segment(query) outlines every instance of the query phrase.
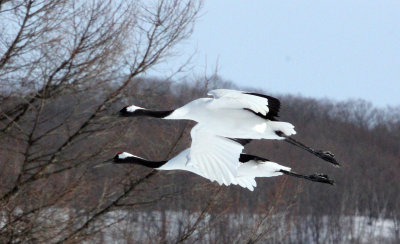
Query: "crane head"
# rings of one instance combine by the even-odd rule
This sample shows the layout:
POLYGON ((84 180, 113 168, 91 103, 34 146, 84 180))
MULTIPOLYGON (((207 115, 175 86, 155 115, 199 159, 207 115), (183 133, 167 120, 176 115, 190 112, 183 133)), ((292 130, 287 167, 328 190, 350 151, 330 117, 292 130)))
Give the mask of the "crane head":
POLYGON ((138 111, 142 111, 145 109, 134 105, 129 105, 131 106, 126 106, 122 109, 119 111, 119 115, 123 117, 132 117, 138 115, 139 115, 138 111))
POLYGON ((113 164, 122 162, 125 159, 131 155, 131 154, 124 152, 118 152, 113 158, 109 159, 106 160, 96 165, 95 168, 98 168, 106 166, 113 164))

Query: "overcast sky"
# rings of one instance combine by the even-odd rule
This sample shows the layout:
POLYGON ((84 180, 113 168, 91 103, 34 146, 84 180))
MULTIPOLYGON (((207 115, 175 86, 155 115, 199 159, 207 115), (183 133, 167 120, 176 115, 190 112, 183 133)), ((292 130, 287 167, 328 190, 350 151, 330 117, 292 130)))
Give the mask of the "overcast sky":
MULTIPOLYGON (((312 97, 324 97, 340 100, 351 98, 362 98, 368 100, 381 107, 388 105, 400 105, 400 0, 366 0, 352 1, 326 0, 322 1, 302 0, 287 0, 277 1, 255 0, 250 1, 238 0, 221 0, 215 1, 205 0, 202 16, 197 23, 192 37, 179 51, 187 54, 197 50, 192 62, 198 72, 203 72, 206 61, 209 67, 215 65, 218 59, 220 77, 238 84, 258 88, 277 94, 299 94, 312 97)), ((174 61, 167 64, 174 67, 174 61)))

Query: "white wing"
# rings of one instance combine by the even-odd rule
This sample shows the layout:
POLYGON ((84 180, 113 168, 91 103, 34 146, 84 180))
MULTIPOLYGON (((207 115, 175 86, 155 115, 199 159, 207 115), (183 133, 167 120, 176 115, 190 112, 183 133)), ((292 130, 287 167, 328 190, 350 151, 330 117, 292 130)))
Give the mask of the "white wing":
POLYGON ((214 99, 228 99, 237 103, 241 104, 244 109, 247 109, 260 114, 265 118, 272 119, 277 116, 280 108, 280 104, 279 100, 273 97, 261 94, 225 89, 218 89, 209 91, 208 95, 214 96, 214 99))
POLYGON ((251 191, 255 190, 254 189, 257 185, 254 177, 237 177, 233 183, 232 181, 232 184, 239 185, 244 188, 246 188, 250 190, 251 191))
POLYGON ((238 173, 237 171, 240 164, 239 159, 241 153, 244 147, 239 143, 227 138, 216 135, 198 125, 196 125, 191 132, 192 142, 190 150, 190 159, 189 164, 198 170, 205 177, 213 181, 217 181, 218 183, 227 185, 236 183, 235 178, 238 173))

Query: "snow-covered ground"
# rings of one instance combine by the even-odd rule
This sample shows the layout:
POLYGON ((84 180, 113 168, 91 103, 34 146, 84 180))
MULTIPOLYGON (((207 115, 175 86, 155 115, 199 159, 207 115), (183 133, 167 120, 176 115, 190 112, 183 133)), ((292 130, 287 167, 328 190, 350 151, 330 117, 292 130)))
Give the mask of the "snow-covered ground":
MULTIPOLYGON (((312 228, 311 217, 307 217, 300 225, 308 227, 300 230, 295 227, 300 223, 289 222, 282 216, 273 216, 265 219, 263 225, 259 226, 263 216, 244 214, 230 214, 222 217, 226 219, 220 223, 224 225, 224 230, 237 235, 234 240, 247 240, 249 232, 260 233, 265 230, 269 232, 265 236, 266 239, 277 240, 282 240, 287 239, 288 244, 294 241, 300 241, 297 231, 304 231, 302 239, 308 243, 333 243, 339 238, 342 243, 395 243, 395 236, 398 231, 393 220, 388 219, 376 218, 371 219, 365 216, 346 216, 339 219, 339 225, 333 231, 330 225, 332 222, 328 216, 323 217, 318 230, 312 228), (335 232, 336 237, 331 235, 335 232)), ((140 241, 153 240, 159 236, 163 225, 162 215, 159 211, 143 212, 116 211, 109 213, 106 217, 106 223, 110 226, 102 230, 104 241, 116 243, 126 243, 132 241, 140 241)), ((200 213, 166 211, 164 218, 164 226, 167 240, 176 240, 195 223, 200 213)), ((217 217, 206 215, 197 227, 199 230, 194 232, 193 236, 200 239, 207 243, 207 240, 217 240, 219 237, 211 236, 220 234, 212 228, 218 228, 216 222, 218 222, 217 217)))
MULTIPOLYGON (((235 214, 222 213, 218 215, 210 215, 206 214, 199 220, 200 212, 178 211, 167 211, 163 213, 159 211, 141 211, 119 210, 110 212, 103 216, 90 227, 89 231, 94 233, 86 243, 154 243, 161 242, 164 238, 169 241, 175 242, 187 233, 191 233, 188 242, 207 243, 217 243, 246 242, 250 239, 262 234, 262 242, 299 243, 396 243, 399 239, 399 225, 390 219, 378 218, 369 218, 365 216, 352 216, 334 217, 324 216, 320 218, 313 216, 296 216, 296 218, 286 216, 285 213, 268 216, 241 213, 235 214)), ((44 210, 36 220, 38 233, 42 232, 41 236, 50 236, 65 228, 75 229, 82 224, 85 219, 73 219, 69 217, 77 214, 69 209, 56 209, 52 208, 44 210)), ((0 228, 5 227, 7 220, 6 216, 2 215, 0 221, 0 228)), ((15 215, 19 214, 17 209, 15 215)))

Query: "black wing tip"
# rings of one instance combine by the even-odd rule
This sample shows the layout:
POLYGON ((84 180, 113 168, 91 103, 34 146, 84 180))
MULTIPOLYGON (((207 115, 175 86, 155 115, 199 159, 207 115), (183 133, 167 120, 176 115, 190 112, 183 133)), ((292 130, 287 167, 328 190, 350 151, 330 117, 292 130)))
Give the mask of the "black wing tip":
POLYGON ((257 156, 248 154, 241 153, 243 154, 240 154, 239 161, 243 163, 244 163, 248 162, 252 160, 257 161, 262 161, 266 162, 267 161, 271 161, 268 159, 257 156))
POLYGON ((243 108, 244 110, 249 111, 256 115, 257 116, 262 117, 260 118, 266 119, 272 121, 277 121, 279 120, 275 117, 279 117, 278 115, 273 112, 269 111, 266 115, 264 115, 260 113, 259 113, 247 108, 243 108))
POLYGON ((279 113, 281 105, 280 101, 276 98, 271 96, 262 94, 249 92, 245 92, 244 94, 256 96, 260 97, 265 98, 268 100, 268 105, 269 111, 266 115, 260 114, 262 113, 257 113, 249 109, 245 109, 251 111, 256 114, 256 115, 269 120, 274 121, 278 120, 275 118, 279 117, 278 113, 279 113))
POLYGON ((256 96, 262 97, 268 99, 269 104, 267 105, 277 108, 279 110, 281 105, 280 100, 272 96, 256 93, 249 92, 245 92, 244 94, 256 96))

